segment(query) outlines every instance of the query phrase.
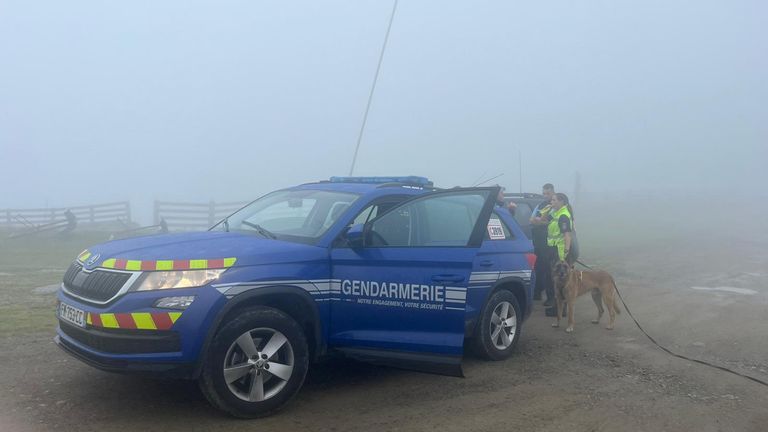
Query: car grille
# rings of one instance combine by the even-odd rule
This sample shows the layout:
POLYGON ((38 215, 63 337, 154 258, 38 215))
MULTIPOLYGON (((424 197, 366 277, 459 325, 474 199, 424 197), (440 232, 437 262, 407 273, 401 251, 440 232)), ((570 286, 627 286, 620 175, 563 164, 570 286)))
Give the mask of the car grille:
POLYGON ((73 263, 66 272, 63 280, 66 290, 71 293, 82 298, 99 302, 105 302, 115 296, 125 284, 132 274, 117 272, 100 270, 96 270, 90 273, 84 272, 82 266, 78 263, 73 263))
POLYGON ((142 331, 138 330, 128 331, 115 330, 111 331, 92 329, 83 329, 61 322, 60 327, 63 333, 75 340, 91 348, 105 353, 126 354, 169 352, 177 352, 181 350, 181 341, 177 332, 169 331, 142 331))

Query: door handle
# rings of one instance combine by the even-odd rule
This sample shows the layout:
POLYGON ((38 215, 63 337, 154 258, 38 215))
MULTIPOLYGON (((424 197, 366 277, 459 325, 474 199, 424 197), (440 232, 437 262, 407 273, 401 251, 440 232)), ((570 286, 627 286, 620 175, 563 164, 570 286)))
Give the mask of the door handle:
POLYGON ((441 274, 437 275, 433 275, 432 277, 432 281, 439 282, 461 282, 465 280, 465 277, 460 275, 450 274, 441 274))
POLYGON ((490 260, 484 260, 480 262, 479 265, 483 267, 490 267, 494 265, 494 261, 490 260))

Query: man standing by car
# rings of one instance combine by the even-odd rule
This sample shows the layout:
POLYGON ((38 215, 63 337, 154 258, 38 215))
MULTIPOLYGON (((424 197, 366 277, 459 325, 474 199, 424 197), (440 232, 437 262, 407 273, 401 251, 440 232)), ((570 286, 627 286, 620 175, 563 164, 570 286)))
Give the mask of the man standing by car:
POLYGON ((509 211, 512 216, 514 216, 518 205, 511 201, 507 205, 504 198, 505 187, 499 185, 495 185, 500 188, 496 200, 496 205, 500 207, 505 208, 509 211))
POLYGON ((534 247, 534 252, 537 258, 534 270, 536 277, 536 282, 534 294, 534 300, 540 300, 542 291, 547 293, 547 299, 544 304, 545 307, 551 307, 554 303, 554 291, 553 284, 550 272, 550 263, 552 259, 549 255, 549 249, 547 243, 547 226, 549 222, 549 214, 552 196, 555 194, 554 187, 551 183, 547 183, 542 188, 542 194, 545 198, 534 210, 530 219, 532 227, 532 239, 534 247))

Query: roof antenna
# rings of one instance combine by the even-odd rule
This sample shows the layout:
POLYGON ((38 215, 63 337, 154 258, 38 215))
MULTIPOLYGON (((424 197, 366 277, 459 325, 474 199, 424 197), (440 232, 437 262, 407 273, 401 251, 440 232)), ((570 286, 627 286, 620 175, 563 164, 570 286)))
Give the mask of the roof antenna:
POLYGON ((362 123, 358 137, 354 154, 349 174, 349 177, 353 175, 354 170, 358 153, 365 128, 372 100, 376 86, 380 70, 387 44, 390 32, 398 3, 398 0, 394 0, 393 6, 389 22, 383 43, 373 81, 370 91, 362 123))
POLYGON ((521 195, 523 193, 522 180, 522 154, 521 150, 518 151, 519 161, 519 187, 521 195))
POLYGON ((502 173, 497 175, 474 185, 471 187, 477 187, 484 184, 489 182, 500 177, 504 175, 504 173, 502 173))

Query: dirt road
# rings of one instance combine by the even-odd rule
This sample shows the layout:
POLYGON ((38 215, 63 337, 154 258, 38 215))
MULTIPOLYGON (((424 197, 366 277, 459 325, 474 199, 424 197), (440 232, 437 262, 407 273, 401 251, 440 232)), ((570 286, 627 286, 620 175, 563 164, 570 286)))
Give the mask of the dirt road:
MULTIPOLYGON (((740 378, 668 356, 650 344, 633 325, 625 312, 612 332, 589 323, 595 309, 587 295, 576 303, 577 328, 573 335, 552 328, 538 305, 531 320, 526 323, 517 354, 505 362, 486 363, 468 356, 464 367, 466 378, 451 378, 376 367, 337 359, 314 367, 302 392, 283 412, 267 419, 248 421, 230 419, 211 408, 193 383, 151 380, 110 374, 91 369, 59 351, 51 342, 52 330, 3 336, 0 358, 0 431, 75 430, 80 432, 120 430, 171 431, 315 430, 320 431, 401 430, 480 431, 531 430, 554 431, 768 431, 768 389, 740 378)), ((744 242, 727 246, 741 253, 723 253, 723 243, 706 240, 669 243, 660 254, 641 248, 608 248, 589 252, 593 262, 614 272, 632 311, 658 340, 681 353, 723 364, 768 381, 768 347, 765 341, 768 300, 768 259, 763 242, 744 242)), ((43 289, 36 294, 52 300, 52 295, 43 289)))

